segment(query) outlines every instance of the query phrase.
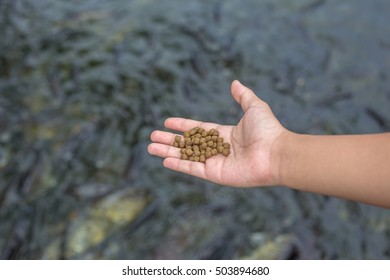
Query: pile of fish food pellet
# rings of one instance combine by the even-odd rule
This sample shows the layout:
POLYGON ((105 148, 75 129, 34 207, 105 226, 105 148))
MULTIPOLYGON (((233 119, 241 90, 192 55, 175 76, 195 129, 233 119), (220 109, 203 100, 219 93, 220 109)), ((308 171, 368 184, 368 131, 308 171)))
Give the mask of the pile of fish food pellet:
POLYGON ((198 127, 194 127, 188 131, 184 132, 183 137, 179 136, 180 135, 175 136, 174 141, 172 145, 175 147, 180 148, 181 156, 181 160, 188 160, 198 162, 205 162, 209 158, 218 154, 221 154, 226 157, 230 154, 230 143, 224 143, 224 138, 219 136, 219 131, 215 129, 212 129, 208 131, 198 127))

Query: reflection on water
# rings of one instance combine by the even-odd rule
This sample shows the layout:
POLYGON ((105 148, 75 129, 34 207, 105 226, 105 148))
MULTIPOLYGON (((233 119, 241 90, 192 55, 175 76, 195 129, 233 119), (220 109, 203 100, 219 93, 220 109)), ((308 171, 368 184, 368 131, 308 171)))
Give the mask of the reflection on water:
POLYGON ((229 94, 230 82, 239 78, 271 105, 275 113, 288 128, 298 132, 334 134, 390 131, 389 50, 390 1, 330 1, 303 0, 257 1, 145 1, 48 1, 4 0, 0 5, 0 258, 33 259, 45 258, 162 259, 300 258, 329 259, 358 258, 381 259, 390 257, 390 214, 386 210, 328 197, 296 192, 285 188, 239 189, 225 188, 163 169, 160 160, 145 153, 150 131, 160 127, 167 116, 180 116, 234 125, 242 114, 229 94))

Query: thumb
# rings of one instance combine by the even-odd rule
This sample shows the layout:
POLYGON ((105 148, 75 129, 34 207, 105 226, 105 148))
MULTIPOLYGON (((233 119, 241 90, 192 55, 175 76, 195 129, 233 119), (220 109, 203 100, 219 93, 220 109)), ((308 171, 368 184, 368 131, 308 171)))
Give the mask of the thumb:
POLYGON ((240 104, 244 112, 246 112, 250 107, 255 106, 262 106, 265 104, 264 103, 261 99, 257 97, 253 91, 241 84, 238 80, 234 80, 232 83, 231 87, 231 91, 233 96, 236 101, 236 102, 240 104))

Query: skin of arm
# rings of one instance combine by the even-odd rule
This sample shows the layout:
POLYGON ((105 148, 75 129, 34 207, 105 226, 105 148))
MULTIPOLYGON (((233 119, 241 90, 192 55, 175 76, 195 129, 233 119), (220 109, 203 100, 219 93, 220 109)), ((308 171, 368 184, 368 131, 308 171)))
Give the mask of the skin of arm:
POLYGON ((258 98, 250 89, 244 86, 239 81, 233 81, 231 90, 233 97, 242 107, 244 114, 237 126, 231 126, 208 123, 182 118, 169 118, 164 123, 167 128, 182 132, 186 131, 196 126, 206 129, 217 128, 224 139, 231 144, 231 154, 226 158, 220 155, 208 159, 205 164, 191 161, 180 160, 180 150, 171 146, 175 134, 168 132, 156 130, 151 135, 152 143, 148 147, 148 153, 165 158, 163 164, 167 168, 202 178, 219 184, 239 187, 268 186, 283 185, 298 190, 339 197, 384 207, 390 208, 390 133, 361 135, 322 136, 297 134, 290 131, 283 127, 275 117, 267 103, 258 98))
POLYGON ((384 207, 390 208, 390 133, 377 134, 357 135, 323 136, 303 135, 287 132, 281 136, 276 146, 279 165, 276 169, 279 178, 275 183, 299 190, 339 197, 384 207))

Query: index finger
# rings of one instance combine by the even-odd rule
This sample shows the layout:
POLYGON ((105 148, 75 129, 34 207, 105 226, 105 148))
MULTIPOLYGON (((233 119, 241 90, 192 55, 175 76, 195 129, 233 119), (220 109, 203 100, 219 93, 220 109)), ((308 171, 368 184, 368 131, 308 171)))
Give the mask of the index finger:
POLYGON ((219 124, 207 122, 203 122, 190 119, 181 118, 175 117, 170 118, 166 119, 164 123, 165 127, 174 130, 184 132, 189 130, 195 127, 200 127, 206 130, 209 130, 213 128, 217 129, 221 126, 219 124))

